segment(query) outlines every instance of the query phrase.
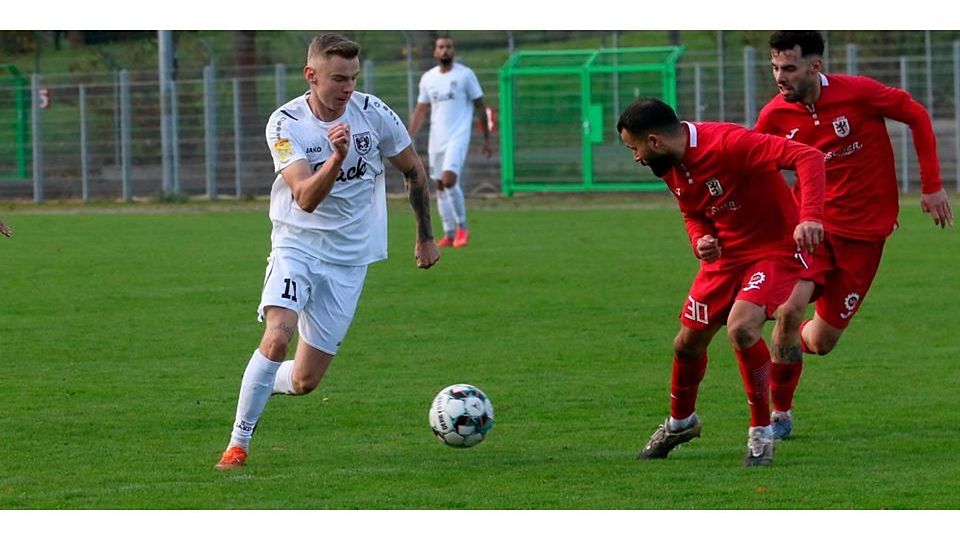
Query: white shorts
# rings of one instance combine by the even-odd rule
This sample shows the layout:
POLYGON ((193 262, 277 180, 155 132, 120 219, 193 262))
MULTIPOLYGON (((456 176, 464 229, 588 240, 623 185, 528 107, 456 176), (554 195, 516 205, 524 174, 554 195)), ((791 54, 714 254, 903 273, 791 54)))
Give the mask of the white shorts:
POLYGON ((328 263, 293 249, 274 249, 268 259, 260 305, 258 311, 260 322, 264 321, 264 308, 270 306, 282 307, 297 312, 299 316, 298 327, 300 338, 312 347, 330 355, 335 355, 351 324, 364 283, 367 266, 345 266, 328 263))
POLYGON ((448 142, 444 151, 429 153, 430 177, 437 182, 441 179, 443 171, 452 171, 460 179, 468 148, 468 141, 460 143, 448 142))

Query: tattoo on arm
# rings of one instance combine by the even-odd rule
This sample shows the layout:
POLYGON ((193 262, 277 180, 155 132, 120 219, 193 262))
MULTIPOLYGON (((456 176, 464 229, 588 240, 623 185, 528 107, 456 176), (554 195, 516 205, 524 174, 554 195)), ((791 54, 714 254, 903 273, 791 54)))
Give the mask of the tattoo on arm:
POLYGON ((415 166, 404 172, 405 185, 408 191, 409 200, 414 212, 417 224, 418 240, 423 241, 432 239, 432 231, 429 194, 427 183, 418 173, 418 168, 415 166))

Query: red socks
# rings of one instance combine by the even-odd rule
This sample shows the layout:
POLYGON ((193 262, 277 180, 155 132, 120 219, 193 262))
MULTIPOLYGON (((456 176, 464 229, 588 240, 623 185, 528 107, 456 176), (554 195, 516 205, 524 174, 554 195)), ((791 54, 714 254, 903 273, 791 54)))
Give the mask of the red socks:
POLYGON ((677 419, 684 419, 694 413, 699 384, 704 377, 707 364, 707 356, 705 352, 702 357, 692 362, 680 361, 675 354, 674 356, 671 386, 670 415, 677 419))
POLYGON ((773 363, 770 383, 773 408, 776 411, 786 412, 792 409, 792 400, 802 371, 803 365, 802 361, 794 363, 773 363))
POLYGON ((756 344, 745 350, 734 348, 738 361, 751 413, 750 427, 770 425, 770 383, 771 363, 769 349, 762 338, 756 344))

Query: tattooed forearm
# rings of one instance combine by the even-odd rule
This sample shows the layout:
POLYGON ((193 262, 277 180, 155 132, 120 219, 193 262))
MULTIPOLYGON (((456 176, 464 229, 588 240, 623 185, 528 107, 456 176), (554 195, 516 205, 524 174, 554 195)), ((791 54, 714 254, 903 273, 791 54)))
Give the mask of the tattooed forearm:
POLYGON ((405 184, 408 191, 409 200, 414 212, 417 224, 418 240, 422 241, 433 239, 432 230, 429 194, 427 183, 424 178, 421 178, 418 167, 412 167, 410 170, 404 171, 405 184))

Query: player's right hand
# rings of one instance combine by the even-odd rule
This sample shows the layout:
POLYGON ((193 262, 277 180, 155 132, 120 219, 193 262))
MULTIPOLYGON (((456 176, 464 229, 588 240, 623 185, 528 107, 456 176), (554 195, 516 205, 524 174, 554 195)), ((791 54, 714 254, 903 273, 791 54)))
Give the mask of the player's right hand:
POLYGON ((434 240, 430 239, 431 240, 419 241, 415 244, 415 249, 414 253, 418 268, 427 269, 437 263, 440 257, 440 252, 434 240))
POLYGON ((345 160, 349 151, 350 137, 350 129, 348 124, 344 123, 340 123, 328 129, 328 138, 332 145, 336 157, 341 160, 345 160))
POLYGON ((699 258, 707 262, 712 262, 718 259, 721 254, 721 249, 716 238, 711 235, 704 235, 697 240, 696 249, 699 258))
POLYGON ((805 251, 809 253, 813 253, 819 244, 823 242, 824 234, 823 226, 820 222, 812 221, 805 221, 798 224, 795 228, 793 236, 798 250, 805 251))

